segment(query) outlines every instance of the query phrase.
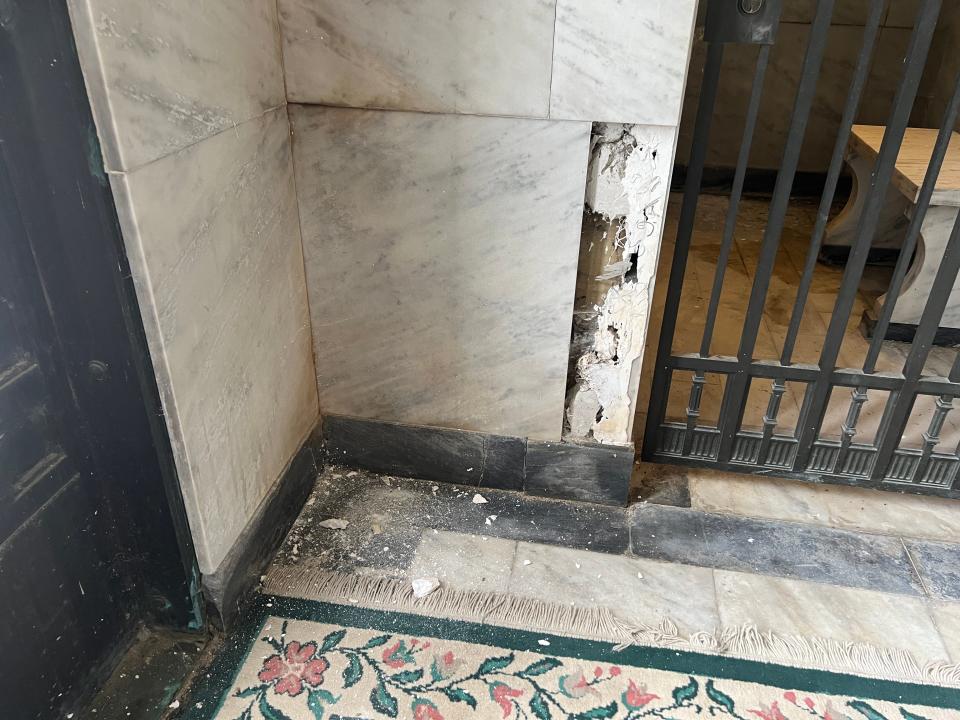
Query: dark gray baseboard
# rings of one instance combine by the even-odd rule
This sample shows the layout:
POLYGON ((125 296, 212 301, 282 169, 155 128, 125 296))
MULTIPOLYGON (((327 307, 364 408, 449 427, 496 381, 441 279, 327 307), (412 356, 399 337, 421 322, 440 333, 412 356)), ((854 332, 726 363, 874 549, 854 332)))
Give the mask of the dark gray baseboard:
MULTIPOLYGON (((842 266, 847 263, 851 250, 851 246, 843 245, 823 245, 820 249, 817 261, 829 266, 842 266)), ((900 256, 900 248, 876 248, 872 247, 868 253, 867 264, 879 266, 892 267, 900 256)))
MULTIPOLYGON (((898 323, 889 323, 884 339, 908 343, 912 343, 917 329, 917 325, 898 323)), ((933 341, 933 345, 945 347, 960 347, 960 329, 947 327, 941 327, 936 331, 933 341)), ((873 311, 868 308, 862 313, 861 328, 866 338, 872 338, 877 323, 877 319, 873 311)))
POLYGON ((541 496, 623 506, 627 503, 634 456, 634 449, 593 444, 548 443, 482 433, 388 422, 327 414, 323 421, 323 434, 327 459, 332 463, 356 467, 386 474, 475 487, 524 491, 541 496))
POLYGON ((203 576, 202 585, 208 604, 210 618, 223 629, 230 630, 256 586, 262 574, 280 546, 300 512, 314 486, 323 462, 322 436, 318 427, 308 436, 240 536, 227 556, 214 573, 203 576))

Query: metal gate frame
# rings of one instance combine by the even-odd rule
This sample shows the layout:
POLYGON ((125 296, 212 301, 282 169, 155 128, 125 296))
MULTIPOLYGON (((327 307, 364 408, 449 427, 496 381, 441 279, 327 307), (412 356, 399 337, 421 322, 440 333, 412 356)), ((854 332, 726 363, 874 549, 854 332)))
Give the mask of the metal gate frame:
POLYGON ((819 0, 811 30, 780 168, 777 176, 736 358, 709 354, 771 50, 779 23, 782 0, 711 0, 706 25, 707 56, 660 335, 643 450, 646 460, 728 469, 736 471, 960 497, 960 446, 951 454, 936 451, 944 422, 960 392, 960 353, 947 377, 923 375, 924 365, 960 266, 960 216, 954 228, 901 373, 876 372, 881 346, 910 263, 960 109, 960 78, 955 86, 903 246, 862 369, 837 368, 842 341, 907 126, 943 1, 923 0, 911 37, 903 72, 825 338, 818 364, 796 364, 791 361, 844 158, 844 153, 867 80, 887 0, 871 0, 862 47, 858 56, 780 360, 756 360, 754 351, 826 45, 836 0, 819 0), (673 355, 672 346, 702 180, 724 49, 729 42, 760 45, 722 240, 699 352, 673 355), (936 396, 936 407, 921 448, 899 447, 917 397, 923 395, 936 396), (821 438, 820 432, 832 390, 836 386, 852 388, 852 396, 839 440, 821 438), (854 442, 860 413, 871 389, 890 393, 873 442, 854 442), (717 427, 698 424, 706 372, 727 376, 717 427), (807 384, 797 426, 788 433, 776 433, 780 403, 789 380, 807 384), (694 373, 685 423, 665 420, 671 381, 677 371, 694 373), (761 430, 746 430, 741 427, 752 381, 772 382, 761 430))

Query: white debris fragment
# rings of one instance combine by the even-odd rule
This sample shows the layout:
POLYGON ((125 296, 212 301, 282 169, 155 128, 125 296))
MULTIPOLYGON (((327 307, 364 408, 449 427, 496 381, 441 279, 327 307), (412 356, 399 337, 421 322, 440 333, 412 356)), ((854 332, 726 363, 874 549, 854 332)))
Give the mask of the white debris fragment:
POLYGON ((471 472, 475 469, 472 467, 466 469, 466 472, 471 472))
POLYGON ((643 574, 640 572, 638 572, 637 575, 638 579, 643 579, 643 574))
POLYGON ((524 566, 528 566, 532 564, 530 560, 525 560, 527 559, 523 560, 523 564, 524 566))
POLYGON ((579 563, 575 563, 576 570, 581 568, 581 564, 579 563))
POLYGON ((545 647, 550 645, 549 641, 545 639, 538 639, 538 644, 545 647))
POLYGON ((350 524, 350 522, 346 520, 336 518, 332 518, 318 523, 318 526, 326 529, 339 530, 345 530, 350 524))
POLYGON ((486 504, 488 501, 483 496, 479 494, 474 494, 472 501, 475 504, 486 504))
POLYGON ((171 709, 178 709, 180 706, 180 701, 178 700, 174 700, 174 701, 170 703, 168 707, 171 709))
POLYGON ((440 579, 433 577, 427 578, 416 578, 411 581, 414 597, 419 599, 427 596, 440 587, 440 579))
POLYGON ((490 515, 486 517, 485 522, 486 525, 492 525, 495 520, 496 520, 498 516, 496 515, 490 515))
POLYGON ((747 542, 749 543, 753 543, 756 541, 752 538, 748 538, 747 542))

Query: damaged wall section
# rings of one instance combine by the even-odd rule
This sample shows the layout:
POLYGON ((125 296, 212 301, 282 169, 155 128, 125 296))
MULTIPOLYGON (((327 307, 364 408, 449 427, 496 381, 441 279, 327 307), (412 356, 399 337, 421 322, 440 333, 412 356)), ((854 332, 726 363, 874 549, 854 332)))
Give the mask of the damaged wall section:
POLYGON ((576 441, 587 441, 630 446, 644 349, 676 139, 676 129, 671 127, 596 123, 593 130, 578 274, 565 419, 565 438, 576 441))

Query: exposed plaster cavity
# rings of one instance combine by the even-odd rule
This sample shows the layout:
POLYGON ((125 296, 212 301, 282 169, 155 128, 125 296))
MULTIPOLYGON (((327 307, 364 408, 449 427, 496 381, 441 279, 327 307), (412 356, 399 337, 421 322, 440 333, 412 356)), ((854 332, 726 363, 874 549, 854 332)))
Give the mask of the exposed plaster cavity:
POLYGON ((567 404, 566 427, 568 438, 620 445, 630 445, 640 373, 661 238, 674 144, 674 129, 666 127, 610 124, 597 124, 594 128, 587 188, 584 242, 588 245, 581 251, 581 274, 590 273, 578 282, 577 321, 574 328, 575 370, 567 404), (607 225, 598 243, 596 235, 601 226, 607 225), (586 338, 576 336, 578 332, 591 334, 586 338))

